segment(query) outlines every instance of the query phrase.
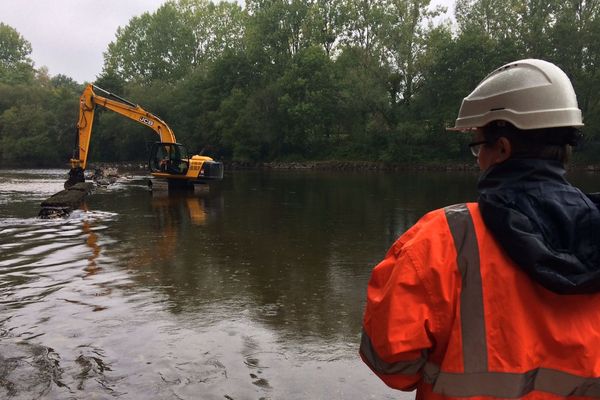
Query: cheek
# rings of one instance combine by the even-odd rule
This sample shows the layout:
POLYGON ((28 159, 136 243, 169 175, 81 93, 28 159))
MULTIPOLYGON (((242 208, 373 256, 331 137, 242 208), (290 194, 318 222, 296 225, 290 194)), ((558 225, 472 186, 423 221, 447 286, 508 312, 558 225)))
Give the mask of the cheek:
POLYGON ((486 170, 490 165, 489 155, 482 149, 482 150, 477 158, 477 163, 479 167, 482 171, 486 170))

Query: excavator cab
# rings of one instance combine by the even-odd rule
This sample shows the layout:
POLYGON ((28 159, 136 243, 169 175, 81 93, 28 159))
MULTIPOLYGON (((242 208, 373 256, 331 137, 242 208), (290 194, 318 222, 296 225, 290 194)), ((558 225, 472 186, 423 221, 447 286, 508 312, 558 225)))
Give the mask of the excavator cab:
POLYGON ((194 189, 196 184, 204 184, 210 181, 221 180, 223 177, 223 163, 215 161, 210 157, 201 155, 189 155, 185 147, 178 143, 166 142, 155 142, 150 150, 149 169, 153 178, 166 179, 169 190, 174 189, 194 189))
POLYGON ((185 147, 178 143, 155 142, 150 150, 149 168, 151 172, 164 173, 179 175, 186 175, 189 167, 189 156, 185 147))

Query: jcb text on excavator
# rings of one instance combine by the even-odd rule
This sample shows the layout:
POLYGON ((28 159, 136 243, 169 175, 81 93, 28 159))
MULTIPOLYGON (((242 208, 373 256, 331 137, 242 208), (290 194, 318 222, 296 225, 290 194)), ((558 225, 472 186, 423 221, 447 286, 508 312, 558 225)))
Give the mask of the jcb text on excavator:
POLYGON ((146 111, 140 106, 89 83, 84 90, 80 98, 80 106, 79 119, 77 123, 77 147, 71 160, 71 169, 69 173, 69 178, 65 184, 66 187, 85 180, 84 173, 87 163, 94 116, 96 106, 100 106, 138 122, 151 128, 159 135, 160 141, 153 144, 150 154, 148 166, 152 177, 167 180, 169 188, 193 188, 193 184, 204 183, 213 180, 221 180, 223 176, 223 165, 209 157, 198 155, 188 155, 186 148, 177 142, 172 129, 158 117, 146 111), (99 95, 95 92, 103 94, 99 95))

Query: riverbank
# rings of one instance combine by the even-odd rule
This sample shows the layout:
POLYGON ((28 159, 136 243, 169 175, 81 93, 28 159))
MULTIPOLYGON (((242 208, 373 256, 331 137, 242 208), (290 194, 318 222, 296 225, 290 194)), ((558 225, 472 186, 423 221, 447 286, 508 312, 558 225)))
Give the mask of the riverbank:
MULTIPOLYGON (((418 164, 412 163, 389 163, 369 161, 351 161, 327 160, 326 161, 272 162, 256 162, 222 161, 226 170, 304 170, 327 171, 379 171, 383 172, 392 171, 478 171, 479 169, 475 161, 469 162, 434 162, 418 164)), ((114 169, 121 173, 147 173, 148 169, 146 163, 134 161, 135 162, 98 162, 90 163, 86 171, 91 174, 96 170, 114 169)), ((600 171, 600 164, 573 161, 568 165, 569 170, 595 173, 600 171)), ((21 168, 28 168, 22 165, 16 166, 4 165, 0 168, 5 169, 16 167, 21 168)), ((60 165, 53 168, 63 168, 68 172, 69 166, 60 165)))
MULTIPOLYGON (((447 171, 473 171, 479 169, 475 163, 441 163, 411 164, 389 163, 366 161, 342 161, 331 160, 327 161, 278 162, 254 162, 222 161, 226 170, 310 170, 333 171, 447 171)), ((90 163, 87 170, 92 172, 96 169, 102 169, 113 168, 122 171, 147 171, 147 165, 135 162, 97 162, 95 163, 90 163)))
MULTIPOLYGON (((368 161, 345 161, 329 160, 324 161, 280 162, 254 162, 222 161, 226 170, 304 170, 327 171, 379 171, 383 172, 392 171, 478 171, 479 169, 475 161, 468 163, 462 163, 460 162, 411 164, 403 163, 388 163, 368 161)), ((135 162, 98 162, 89 164, 88 171, 92 171, 96 169, 114 168, 122 172, 126 171, 133 172, 147 172, 147 164, 135 162)), ((568 170, 595 172, 600 172, 600 164, 592 164, 574 162, 568 165, 568 170)))
MULTIPOLYGON (((477 169, 476 164, 458 163, 438 163, 416 164, 389 163, 366 161, 342 161, 331 160, 327 161, 284 162, 274 162, 250 164, 248 168, 259 169, 284 170, 316 170, 339 171, 468 171, 477 169)), ((233 163, 225 164, 232 169, 246 168, 245 164, 233 163)))

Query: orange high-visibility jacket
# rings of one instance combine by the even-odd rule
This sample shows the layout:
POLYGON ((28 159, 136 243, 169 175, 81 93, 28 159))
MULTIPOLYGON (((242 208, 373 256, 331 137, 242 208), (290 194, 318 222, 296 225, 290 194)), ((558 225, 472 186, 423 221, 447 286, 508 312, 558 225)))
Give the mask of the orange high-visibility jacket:
POLYGON ((368 287, 360 354, 365 363, 390 387, 403 390, 417 389, 417 399, 488 398, 558 399, 563 398, 600 398, 600 294, 582 295, 558 295, 535 282, 511 261, 485 226, 476 202, 443 208, 429 213, 397 240, 381 263, 373 270, 368 287))

